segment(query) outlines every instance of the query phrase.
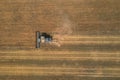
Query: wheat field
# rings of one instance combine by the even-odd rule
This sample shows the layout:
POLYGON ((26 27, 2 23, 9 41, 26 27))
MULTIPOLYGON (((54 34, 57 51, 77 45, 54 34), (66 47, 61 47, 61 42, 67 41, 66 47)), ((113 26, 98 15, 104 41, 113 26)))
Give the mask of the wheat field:
POLYGON ((120 78, 120 5, 119 7, 120 1, 118 0, 0 0, 0 80, 119 80, 120 78), (36 49, 36 31, 44 32, 48 33, 52 35, 55 42, 51 44, 41 44, 41 48, 36 49))

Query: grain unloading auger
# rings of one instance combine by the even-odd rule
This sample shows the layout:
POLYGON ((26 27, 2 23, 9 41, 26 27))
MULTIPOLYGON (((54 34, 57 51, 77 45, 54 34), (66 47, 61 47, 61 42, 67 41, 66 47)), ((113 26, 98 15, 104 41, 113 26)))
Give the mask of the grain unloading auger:
POLYGON ((52 42, 52 36, 44 32, 40 33, 42 32, 37 31, 36 34, 36 48, 40 48, 41 43, 48 43, 52 42))

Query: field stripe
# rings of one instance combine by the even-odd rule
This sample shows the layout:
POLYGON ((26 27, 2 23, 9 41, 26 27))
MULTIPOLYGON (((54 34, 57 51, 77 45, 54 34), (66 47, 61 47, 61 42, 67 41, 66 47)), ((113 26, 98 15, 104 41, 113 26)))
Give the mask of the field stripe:
POLYGON ((106 76, 104 75, 108 76, 112 75, 110 76, 114 76, 116 77, 117 75, 117 78, 120 73, 120 68, 108 68, 98 69, 100 68, 96 69, 98 68, 94 69, 79 68, 68 68, 54 67, 18 67, 20 66, 13 67, 3 66, 5 67, 0 67, 0 71, 1 69, 0 73, 4 73, 2 75, 4 74, 5 76, 5 74, 10 75, 51 75, 49 74, 54 75, 60 75, 64 74, 69 75, 77 75, 75 76, 79 75, 78 76, 82 75, 95 76, 95 75, 97 76, 101 75, 99 76, 106 76))

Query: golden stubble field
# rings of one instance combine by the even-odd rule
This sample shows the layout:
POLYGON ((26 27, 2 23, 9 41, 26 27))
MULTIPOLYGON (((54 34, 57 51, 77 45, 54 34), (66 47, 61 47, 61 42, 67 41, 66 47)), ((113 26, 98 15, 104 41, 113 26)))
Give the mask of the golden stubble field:
POLYGON ((0 3, 0 80, 119 80, 120 74, 120 11, 119 0, 1 0, 0 3), (49 44, 41 44, 41 49, 35 49, 36 41, 36 31, 46 32, 51 34, 56 42, 49 44))

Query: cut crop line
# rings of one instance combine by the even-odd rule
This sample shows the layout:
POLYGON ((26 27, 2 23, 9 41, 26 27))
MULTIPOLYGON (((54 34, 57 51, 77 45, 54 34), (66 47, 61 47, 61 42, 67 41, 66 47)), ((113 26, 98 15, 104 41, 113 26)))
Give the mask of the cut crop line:
POLYGON ((50 57, 44 56, 46 57, 42 56, 1 56, 0 58, 3 59, 27 59, 40 60, 46 59, 47 60, 53 60, 51 59, 56 60, 63 59, 64 61, 64 59, 77 60, 83 60, 88 59, 101 60, 120 60, 120 58, 118 57, 60 57, 56 56, 52 57, 51 55, 50 57))
POLYGON ((119 44, 120 42, 120 41, 61 41, 63 45, 64 44, 119 44))
MULTIPOLYGON (((88 71, 91 70, 89 71, 94 70, 99 70, 100 68, 86 68, 82 67, 78 68, 70 67, 71 68, 67 67, 37 67, 37 66, 35 67, 31 66, 33 67, 20 66, 22 67, 15 65, 11 67, 9 64, 9 66, 5 65, 7 66, 0 66, 1 71, 3 69, 7 69, 5 70, 9 69, 11 70, 14 69, 22 70, 20 69, 25 70, 23 69, 28 70, 54 70, 52 69, 57 70, 77 70, 88 71)), ((114 70, 115 71, 120 71, 120 68, 101 68, 102 71, 103 70, 107 70, 110 71, 108 70, 112 71, 114 70)))

